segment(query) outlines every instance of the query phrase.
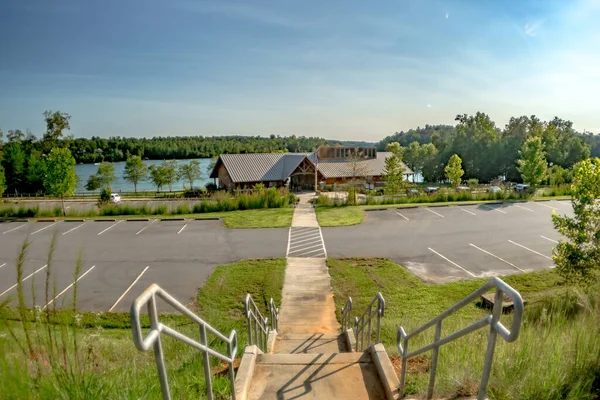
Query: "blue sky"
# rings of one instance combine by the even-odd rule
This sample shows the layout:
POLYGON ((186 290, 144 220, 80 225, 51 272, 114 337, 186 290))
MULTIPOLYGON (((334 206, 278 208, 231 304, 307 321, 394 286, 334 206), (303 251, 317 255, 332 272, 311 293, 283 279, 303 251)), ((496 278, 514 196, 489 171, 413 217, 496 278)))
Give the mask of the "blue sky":
POLYGON ((29 129, 39 135, 44 131, 42 111, 49 109, 70 112, 74 136, 120 136, 253 134, 312 135, 335 139, 376 140, 401 129, 440 123, 454 124, 455 114, 485 111, 502 127, 511 116, 535 114, 546 120, 556 115, 573 121, 576 128, 600 133, 598 98, 600 91, 600 0, 519 0, 511 1, 451 0, 301 1, 85 0, 7 0, 0 2, 0 129, 29 129))

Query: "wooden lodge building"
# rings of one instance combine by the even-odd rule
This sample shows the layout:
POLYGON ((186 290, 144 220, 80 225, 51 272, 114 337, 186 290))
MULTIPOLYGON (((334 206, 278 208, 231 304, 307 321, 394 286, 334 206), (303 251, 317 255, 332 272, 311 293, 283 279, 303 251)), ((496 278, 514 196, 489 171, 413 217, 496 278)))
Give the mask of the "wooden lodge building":
MULTIPOLYGON (((389 152, 377 152, 374 147, 328 147, 322 146, 314 153, 272 153, 250 154, 224 154, 220 155, 210 176, 214 179, 218 179, 218 186, 230 189, 248 189, 261 182, 267 187, 275 187, 288 186, 294 190, 309 189, 314 189, 315 179, 315 165, 318 173, 318 182, 327 184, 342 183, 354 178, 360 178, 370 182, 380 182, 384 170, 386 158, 393 154, 389 152)), ((414 173, 404 164, 405 172, 405 179, 414 173)))

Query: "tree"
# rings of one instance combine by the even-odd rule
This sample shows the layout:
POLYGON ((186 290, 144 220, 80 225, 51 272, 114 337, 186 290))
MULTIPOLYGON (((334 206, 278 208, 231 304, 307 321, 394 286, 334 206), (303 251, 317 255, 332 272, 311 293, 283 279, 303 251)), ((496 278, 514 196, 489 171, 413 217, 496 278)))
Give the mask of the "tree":
POLYGON ((457 154, 453 154, 450 158, 444 170, 446 176, 451 182, 454 187, 459 186, 461 182, 461 178, 465 172, 462 168, 462 160, 457 154))
POLYGON ((179 174, 180 178, 188 182, 189 182, 189 189, 193 191, 193 185, 194 181, 201 179, 202 174, 199 161, 193 160, 186 164, 181 164, 179 167, 179 174))
POLYGON ((600 196, 600 158, 595 158, 582 161, 575 166, 572 190, 572 204, 574 212, 574 216, 561 215, 553 214, 552 218, 555 228, 566 237, 566 241, 561 240, 553 250, 553 259, 557 267, 557 271, 570 282, 584 284, 592 283, 600 278, 600 206, 598 200, 600 196))
POLYGON ((402 164, 400 147, 397 142, 388 144, 388 149, 393 150, 391 155, 385 159, 385 165, 382 177, 386 184, 385 189, 385 193, 389 195, 393 195, 397 193, 403 184, 404 180, 404 168, 402 164))
POLYGON ((547 166, 544 150, 541 137, 536 136, 528 138, 524 143, 521 150, 519 151, 520 159, 517 160, 517 168, 520 173, 524 183, 529 184, 533 189, 540 184, 546 172, 547 166))
POLYGON ((164 167, 161 165, 150 165, 149 168, 149 172, 150 178, 153 183, 156 187, 158 192, 160 191, 162 187, 166 184, 165 173, 164 167))
POLYGON ((134 155, 127 158, 123 174, 123 179, 128 182, 132 183, 134 186, 134 190, 137 194, 137 186, 138 182, 143 181, 148 178, 148 169, 146 165, 139 156, 134 155))
POLYGON ((76 188, 77 180, 77 176, 75 170, 75 160, 71 154, 70 150, 66 148, 53 148, 48 155, 46 161, 46 173, 44 181, 47 193, 53 196, 60 197, 63 210, 63 215, 67 215, 64 203, 64 197, 73 194, 76 188))
POLYGON ((1 197, 6 188, 6 183, 5 178, 4 169, 0 163, 0 195, 1 197))
POLYGON ((161 165, 163 171, 164 183, 169 186, 169 191, 172 191, 172 185, 178 181, 179 181, 177 162, 176 160, 164 160, 161 165))
POLYGON ((99 164, 96 174, 90 176, 86 184, 86 189, 92 191, 99 189, 109 189, 113 181, 116 179, 114 169, 114 164, 107 162, 103 162, 99 164))

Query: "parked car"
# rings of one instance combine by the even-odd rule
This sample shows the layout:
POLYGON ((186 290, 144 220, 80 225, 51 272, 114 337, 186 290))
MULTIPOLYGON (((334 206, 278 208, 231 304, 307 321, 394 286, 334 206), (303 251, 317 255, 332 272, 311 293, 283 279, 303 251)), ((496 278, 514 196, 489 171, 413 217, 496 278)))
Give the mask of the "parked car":
POLYGON ((121 199, 120 195, 116 193, 112 193, 111 196, 111 202, 114 203, 118 203, 122 200, 121 199))
POLYGON ((439 187, 426 187, 425 190, 426 193, 433 193, 439 190, 439 187))
POLYGON ((523 184, 517 184, 516 186, 515 184, 514 190, 518 192, 524 192, 528 190, 529 189, 529 185, 523 184))
POLYGON ((488 192, 494 193, 498 193, 502 191, 502 189, 500 187, 496 186, 491 186, 488 188, 488 192))

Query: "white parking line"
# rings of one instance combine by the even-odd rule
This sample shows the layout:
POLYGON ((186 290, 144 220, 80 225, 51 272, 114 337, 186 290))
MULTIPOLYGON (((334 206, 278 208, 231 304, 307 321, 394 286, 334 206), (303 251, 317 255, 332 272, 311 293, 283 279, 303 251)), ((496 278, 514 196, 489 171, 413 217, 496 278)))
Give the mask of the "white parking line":
POLYGON ((495 211, 506 214, 506 212, 497 208, 492 207, 487 205, 482 205, 483 208, 487 208, 487 209, 495 211))
POLYGON ((503 259, 490 252, 475 245, 471 243, 469 243, 470 245, 471 246, 495 258, 505 263, 522 272, 527 272, 522 269, 518 267, 510 262, 503 259))
POLYGON ((31 233, 31 235, 35 234, 44 230, 58 223, 56 222, 53 223, 42 228, 37 230, 37 231, 31 233))
POLYGON ((540 235, 540 237, 551 242, 558 244, 559 242, 553 239, 551 239, 542 235, 540 235))
POLYGON ((409 221, 409 218, 408 218, 402 214, 397 211, 395 211, 397 214, 406 220, 409 221))
POLYGON ((94 265, 90 268, 84 273, 77 278, 74 282, 69 285, 62 291, 46 304, 43 308, 43 309, 47 308, 51 304, 68 290, 76 283, 84 277, 92 270, 96 267, 94 265))
POLYGON ((476 215, 476 213, 470 211, 463 208, 461 208, 459 207, 460 210, 470 214, 472 215, 476 215))
MULTIPOLYGON (((48 266, 46 265, 43 266, 26 277, 22 279, 22 282, 26 281, 28 279, 48 266)), ((7 293, 11 290, 17 287, 18 283, 12 286, 4 291, 5 292, 0 293, 0 297, 7 293)))
POLYGON ((528 211, 533 212, 533 210, 529 208, 521 206, 517 204, 514 204, 515 207, 523 209, 528 211))
POLYGON ((442 218, 444 218, 444 216, 426 207, 425 208, 426 210, 442 218))
POLYGON ((477 277, 474 274, 467 270, 462 267, 461 266, 442 255, 433 249, 431 248, 427 248, 431 251, 440 257, 453 265, 458 268, 462 270, 467 273, 473 277, 477 277))
POLYGON ((540 202, 536 202, 534 203, 540 206, 544 207, 554 210, 557 208, 554 207, 539 203, 540 202))
POLYGON ((20 228, 27 225, 28 224, 24 224, 19 226, 4 232, 1 234, 5 234, 11 232, 20 228))
POLYGON ((177 236, 178 235, 185 229, 188 224, 187 223, 177 232, 177 236))
POLYGON ((546 258, 550 260, 552 260, 552 258, 545 255, 536 251, 526 247, 522 245, 511 240, 507 240, 511 243, 527 250, 531 252, 546 258))
POLYGON ((97 234, 100 235, 117 225, 122 222, 124 221, 122 220, 120 220, 102 231, 97 234))
POLYGON ((61 234, 64 235, 65 235, 71 232, 72 231, 73 231, 82 226, 86 223, 85 222, 81 224, 61 234))
POLYGON ((138 276, 130 285, 125 291, 110 308, 107 312, 111 312, 123 298, 132 288, 138 281, 147 270, 148 270, 149 266, 146 266, 145 268, 138 276))
POLYGON ((149 223, 136 233, 136 235, 138 235, 151 225, 159 219, 155 219, 153 220, 149 223))

